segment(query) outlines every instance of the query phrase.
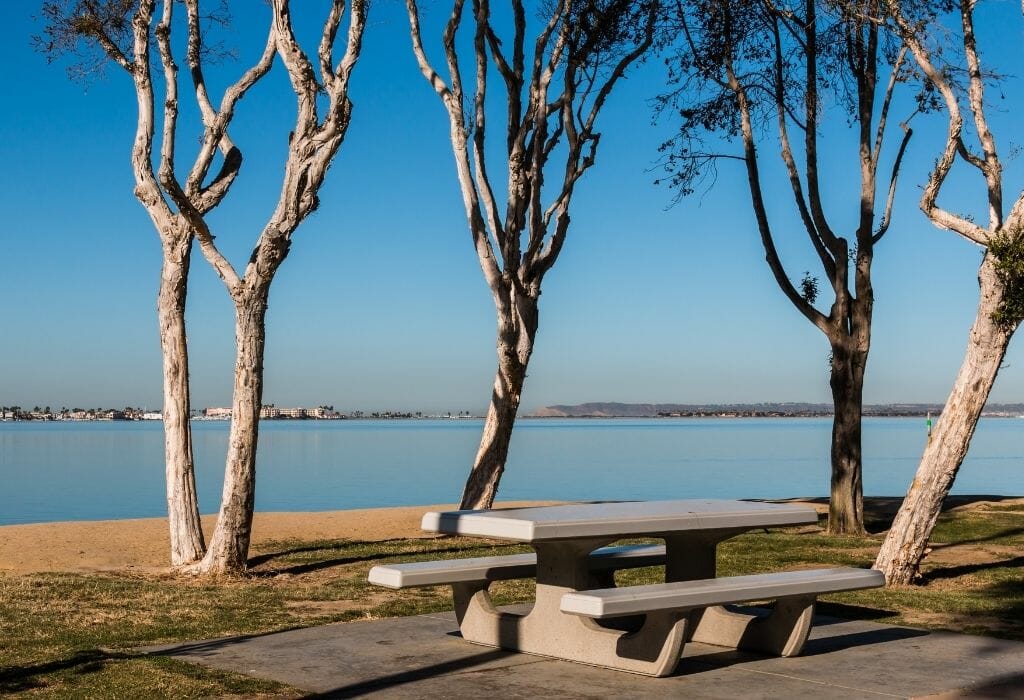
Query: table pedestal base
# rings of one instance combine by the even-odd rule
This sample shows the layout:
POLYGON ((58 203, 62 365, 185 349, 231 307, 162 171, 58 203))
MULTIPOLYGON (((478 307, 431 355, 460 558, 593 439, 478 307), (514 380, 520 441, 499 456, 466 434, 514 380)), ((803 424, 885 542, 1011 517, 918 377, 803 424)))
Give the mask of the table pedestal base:
POLYGON ((733 612, 722 607, 711 607, 697 612, 699 621, 694 621, 692 641, 782 656, 794 656, 801 652, 810 633, 815 603, 815 596, 784 598, 776 601, 772 610, 762 617, 733 612))
MULTIPOLYGON (((535 542, 537 554, 536 600, 533 609, 525 615, 500 612, 493 605, 485 581, 453 584, 456 613, 464 639, 479 644, 653 676, 664 676, 672 673, 679 661, 684 643, 689 641, 783 656, 797 655, 801 651, 809 635, 814 610, 815 596, 782 598, 766 616, 752 616, 717 607, 665 611, 627 618, 614 618, 624 630, 600 625, 593 619, 563 613, 560 608, 563 594, 615 584, 610 571, 596 575, 589 570, 588 553, 609 543, 609 538, 535 542)), ((713 534, 667 534, 666 581, 676 581, 715 577, 715 544, 735 532, 721 530, 713 534)))
POLYGON ((689 622, 685 614, 673 612, 647 615, 642 627, 633 633, 602 627, 592 620, 562 613, 559 608, 562 595, 575 589, 538 583, 535 607, 525 616, 497 611, 486 589, 479 586, 461 584, 454 587, 456 610, 463 638, 478 644, 652 676, 666 676, 674 670, 679 661, 689 622))

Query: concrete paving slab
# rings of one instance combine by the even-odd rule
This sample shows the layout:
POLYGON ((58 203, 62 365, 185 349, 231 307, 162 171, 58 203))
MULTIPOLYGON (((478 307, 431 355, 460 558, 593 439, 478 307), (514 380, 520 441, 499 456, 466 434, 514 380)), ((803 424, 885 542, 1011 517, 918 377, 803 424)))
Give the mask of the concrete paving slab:
POLYGON ((687 644, 677 673, 667 678, 657 679, 477 646, 460 639, 453 613, 337 624, 258 636, 232 638, 150 648, 145 651, 282 682, 326 697, 457 698, 640 698, 681 697, 708 699, 807 698, 837 699, 872 698, 1024 698, 1024 643, 864 622, 818 618, 803 656, 788 658, 767 657, 699 644, 687 644))

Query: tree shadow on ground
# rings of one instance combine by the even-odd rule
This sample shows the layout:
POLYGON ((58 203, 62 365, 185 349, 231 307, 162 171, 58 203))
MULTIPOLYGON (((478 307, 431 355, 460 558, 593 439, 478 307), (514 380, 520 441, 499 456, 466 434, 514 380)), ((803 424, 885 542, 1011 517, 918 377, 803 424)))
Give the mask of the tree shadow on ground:
MULTIPOLYGON (((1024 556, 1019 556, 1010 559, 979 563, 950 566, 929 570, 922 575, 922 581, 925 585, 932 581, 956 578, 995 569, 1006 568, 1024 568, 1024 556)), ((1022 591, 1024 591, 1024 582, 1019 582, 1022 591)))
POLYGON ((886 610, 862 606, 823 601, 818 601, 815 606, 815 614, 827 617, 815 621, 815 626, 833 624, 850 620, 876 620, 896 617, 897 613, 891 610, 886 610))
MULTIPOLYGON (((864 497, 864 512, 865 526, 869 533, 876 534, 882 533, 889 529, 903 501, 903 497, 875 497, 864 497)), ((972 494, 974 495, 950 495, 943 501, 942 512, 944 513, 956 508, 984 502, 999 503, 1010 501, 1019 500, 1019 497, 998 495, 972 494)), ((829 503, 828 497, 817 497, 813 498, 803 498, 785 499, 779 502, 800 502, 827 507, 829 503)), ((999 536, 1017 533, 1009 532, 999 536)))
POLYGON ((38 680, 38 676, 51 673, 70 670, 80 674, 91 673, 101 670, 104 662, 129 658, 129 655, 112 653, 98 649, 80 650, 69 657, 38 664, 21 667, 0 666, 0 694, 23 692, 42 689, 48 686, 45 682, 38 680))
POLYGON ((967 539, 958 539, 954 541, 947 542, 933 543, 930 546, 936 549, 961 545, 966 545, 979 544, 1007 538, 1014 537, 1024 534, 1024 527, 1018 528, 1010 528, 998 531, 986 536, 967 539))
MULTIPOLYGON (((498 650, 480 652, 468 657, 445 661, 426 666, 398 671, 391 674, 341 687, 319 694, 307 696, 313 698, 351 698, 378 693, 383 691, 445 675, 463 673, 480 666, 509 656, 510 652, 498 650)), ((416 697, 413 693, 408 697, 416 697)))
MULTIPOLYGON (((951 578, 957 578, 995 569, 1011 569, 1024 568, 1024 556, 1011 559, 1003 559, 992 562, 984 562, 976 564, 963 564, 956 566, 945 566, 927 571, 921 577, 922 583, 927 584, 933 581, 951 578)), ((1018 596, 1024 601, 1024 579, 1017 581, 1004 581, 993 583, 991 587, 1003 586, 1007 588, 1001 595, 1018 596)))
MULTIPOLYGON (((297 555, 323 552, 325 557, 335 553, 340 554, 351 548, 365 546, 369 543, 344 540, 322 545, 302 546, 258 555, 248 559, 249 574, 254 577, 271 577, 283 574, 297 575, 345 565, 386 560, 397 556, 402 557, 429 555, 457 554, 468 550, 465 546, 436 547, 431 549, 411 549, 407 551, 374 552, 365 554, 338 556, 290 565, 274 566, 276 560, 297 555), (269 565, 262 570, 252 570, 263 565, 269 565)), ((407 540, 389 540, 374 544, 402 543, 407 540)), ((516 545, 507 545, 503 548, 513 547, 516 545)), ((492 548, 502 549, 500 545, 492 548)))
POLYGON ((983 698, 987 700, 1017 700, 1024 697, 1024 673, 1015 673, 1002 676, 977 685, 970 686, 960 691, 963 698, 983 698))

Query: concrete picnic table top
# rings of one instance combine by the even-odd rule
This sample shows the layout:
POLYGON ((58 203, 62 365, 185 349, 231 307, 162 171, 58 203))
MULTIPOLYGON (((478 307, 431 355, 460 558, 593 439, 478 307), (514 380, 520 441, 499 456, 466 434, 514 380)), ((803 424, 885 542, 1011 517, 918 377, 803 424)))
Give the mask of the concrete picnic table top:
POLYGON ((491 510, 463 510, 425 513, 421 523, 422 529, 431 532, 489 537, 525 542, 593 537, 654 535, 699 530, 724 530, 817 523, 817 515, 813 508, 804 505, 709 499, 679 499, 656 501, 626 501, 579 503, 562 505, 491 510))

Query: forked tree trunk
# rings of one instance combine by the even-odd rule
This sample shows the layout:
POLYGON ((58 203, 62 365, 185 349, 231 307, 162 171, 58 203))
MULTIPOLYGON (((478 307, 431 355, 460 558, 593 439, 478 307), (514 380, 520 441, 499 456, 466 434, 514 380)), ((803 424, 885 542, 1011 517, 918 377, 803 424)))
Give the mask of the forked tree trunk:
POLYGON ((236 359, 231 424, 222 498, 218 519, 205 556, 192 570, 196 573, 239 573, 245 570, 251 534, 255 495, 255 472, 260 408, 262 404, 263 366, 265 343, 265 321, 269 284, 262 284, 254 289, 246 288, 235 301, 236 325, 236 359))
POLYGON ((832 534, 863 534, 862 435, 862 402, 864 369, 867 356, 867 350, 851 349, 843 345, 834 344, 830 380, 834 405, 834 416, 831 447, 831 481, 829 507, 828 532, 832 534))
POLYGON ((164 252, 157 306, 163 364, 163 424, 164 428, 166 492, 172 566, 177 567, 196 561, 203 556, 205 548, 198 507, 191 436, 188 357, 185 321, 185 308, 192 239, 190 235, 175 232, 163 237, 164 252))
POLYGON ((485 421, 480 445, 463 493, 460 509, 483 509, 492 508, 507 458, 509 447, 538 325, 537 299, 517 294, 509 312, 499 311, 499 330, 497 347, 498 365, 491 400, 485 421))
POLYGON ((980 300, 976 319, 971 329, 967 351, 955 383, 922 456, 917 472, 877 556, 874 567, 884 573, 888 584, 909 584, 917 577, 927 544, 945 499, 967 452, 975 428, 1005 355, 1013 331, 993 321, 993 314, 999 307, 1004 295, 1004 288, 997 276, 992 255, 987 252, 979 271, 980 300))

